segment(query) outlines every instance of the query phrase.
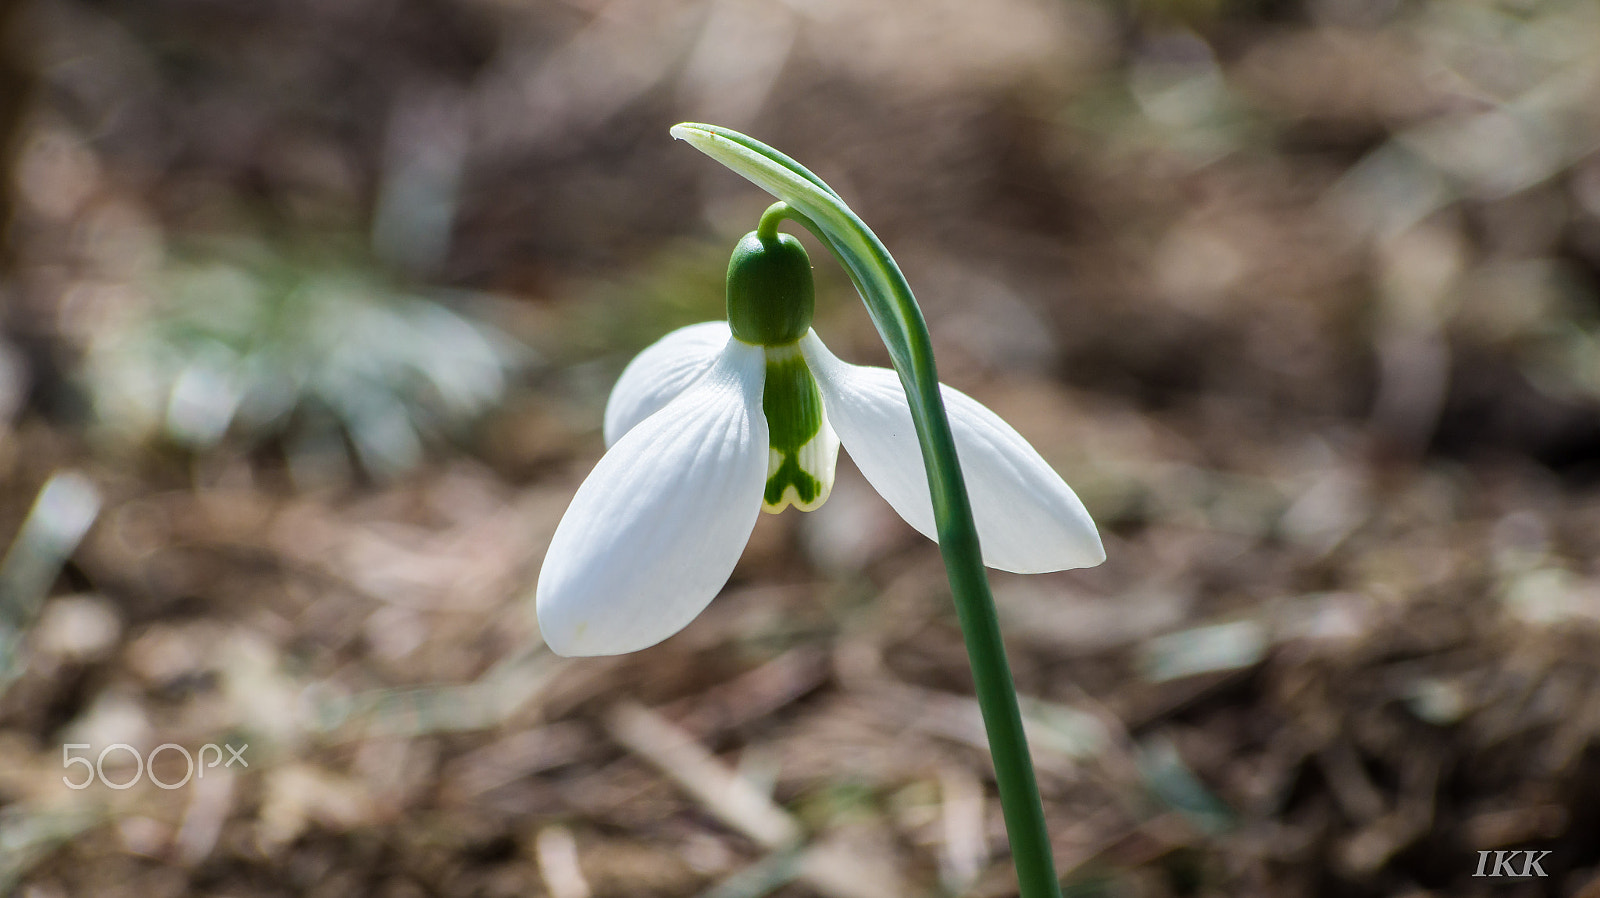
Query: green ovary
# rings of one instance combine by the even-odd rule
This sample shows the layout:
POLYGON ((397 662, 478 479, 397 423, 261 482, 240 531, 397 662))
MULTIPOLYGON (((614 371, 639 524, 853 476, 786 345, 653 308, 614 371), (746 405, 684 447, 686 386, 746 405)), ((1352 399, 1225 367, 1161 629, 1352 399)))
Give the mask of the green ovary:
POLYGON ((763 510, 776 514, 791 504, 803 511, 814 510, 826 500, 833 482, 838 440, 826 420, 820 392, 796 344, 768 348, 763 403, 770 434, 769 471, 763 499, 763 510))

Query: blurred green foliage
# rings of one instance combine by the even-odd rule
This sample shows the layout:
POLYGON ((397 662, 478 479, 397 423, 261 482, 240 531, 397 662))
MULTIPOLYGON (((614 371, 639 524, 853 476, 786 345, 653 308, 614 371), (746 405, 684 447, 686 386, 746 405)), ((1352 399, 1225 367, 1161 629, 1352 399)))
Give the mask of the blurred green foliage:
POLYGON ((158 272, 151 306, 128 327, 93 340, 83 371, 99 425, 118 436, 139 441, 160 438, 197 452, 215 448, 228 436, 249 448, 280 440, 297 481, 350 452, 368 474, 379 478, 401 473, 421 461, 427 440, 455 434, 502 398, 510 373, 528 360, 528 352, 498 328, 434 298, 409 292, 377 270, 351 265, 303 265, 260 248, 168 264, 158 272))

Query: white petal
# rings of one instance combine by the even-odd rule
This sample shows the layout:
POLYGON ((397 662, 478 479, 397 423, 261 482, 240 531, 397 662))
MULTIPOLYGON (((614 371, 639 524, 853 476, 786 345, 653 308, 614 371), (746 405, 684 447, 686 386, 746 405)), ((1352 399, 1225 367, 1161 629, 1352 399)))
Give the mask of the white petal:
POLYGON ((664 407, 709 369, 727 343, 731 332, 726 321, 713 321, 687 326, 671 332, 644 350, 627 365, 610 395, 604 417, 604 436, 607 447, 613 445, 632 428, 664 407))
MULTIPOLYGON (((1036 573, 1092 566, 1104 561, 1104 550, 1092 519, 1069 486, 1018 433, 993 412, 959 391, 940 385, 961 462, 986 566, 1019 573, 1036 573)), ((834 357, 812 332, 800 342, 822 393, 827 415, 847 451, 869 481, 907 522, 929 538, 938 539, 929 487, 906 396, 898 375, 890 369, 850 365, 834 357)))
POLYGON ((729 339, 711 369, 658 412, 628 431, 603 457, 579 489, 556 530, 538 578, 536 608, 542 634, 552 650, 563 655, 619 654, 651 646, 683 628, 710 603, 726 582, 745 547, 760 511, 767 467, 768 428, 761 409, 764 362, 762 349, 729 339))

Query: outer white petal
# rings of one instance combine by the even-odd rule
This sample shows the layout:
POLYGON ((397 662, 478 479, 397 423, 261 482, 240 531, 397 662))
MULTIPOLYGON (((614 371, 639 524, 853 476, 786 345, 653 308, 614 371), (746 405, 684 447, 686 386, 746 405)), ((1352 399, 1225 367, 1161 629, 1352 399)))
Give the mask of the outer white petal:
MULTIPOLYGON (((1092 519, 1070 487, 1016 431, 989 409, 957 390, 940 385, 964 474, 986 566, 1019 573, 1036 573, 1092 566, 1104 561, 1104 550, 1092 519)), ((929 538, 938 539, 927 478, 906 397, 898 375, 890 369, 852 365, 835 358, 812 331, 800 343, 822 394, 827 415, 843 444, 868 480, 906 521, 929 538)))
POLYGON ((761 404, 764 373, 763 350, 729 338, 710 370, 659 411, 628 431, 603 457, 579 489, 556 530, 538 578, 536 608, 542 634, 552 650, 563 655, 619 654, 651 646, 683 628, 710 603, 726 582, 745 547, 760 511, 767 467, 768 431, 761 404))
POLYGON ((609 448, 632 428, 664 407, 709 369, 727 343, 731 333, 726 321, 713 321, 687 326, 671 332, 644 350, 627 365, 610 395, 604 417, 604 439, 609 448))

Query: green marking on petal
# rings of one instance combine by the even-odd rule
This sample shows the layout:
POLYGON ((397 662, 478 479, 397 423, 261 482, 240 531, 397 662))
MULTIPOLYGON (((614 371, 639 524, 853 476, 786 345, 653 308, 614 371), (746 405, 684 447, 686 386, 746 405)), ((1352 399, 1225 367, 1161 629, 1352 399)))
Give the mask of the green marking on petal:
POLYGON ((781 511, 788 503, 803 506, 815 502, 821 491, 821 483, 801 468, 793 455, 784 456, 776 471, 768 479, 764 495, 764 507, 772 511, 781 511), (792 496, 786 502, 784 494, 793 492, 792 496))
POLYGON ((763 506, 766 511, 776 514, 791 504, 803 511, 813 510, 822 504, 831 490, 838 447, 837 437, 827 423, 820 392, 796 343, 767 349, 766 375, 763 398, 763 410, 768 423, 771 450, 763 506))
POLYGON ((763 408, 768 422, 772 449, 785 454, 794 453, 820 431, 822 419, 822 400, 819 390, 796 343, 784 346, 767 348, 766 375, 763 399, 763 408))

